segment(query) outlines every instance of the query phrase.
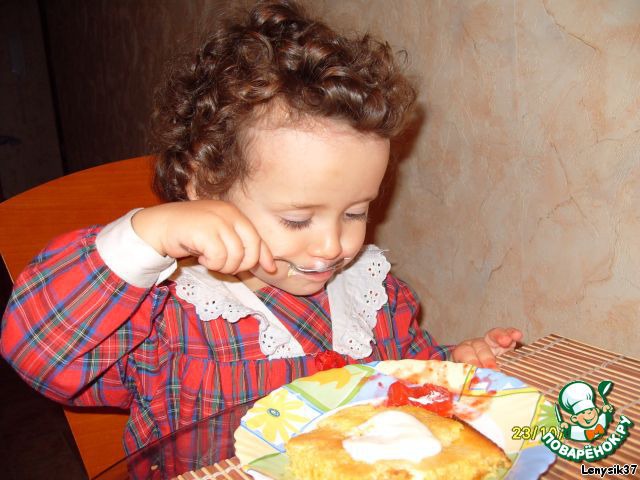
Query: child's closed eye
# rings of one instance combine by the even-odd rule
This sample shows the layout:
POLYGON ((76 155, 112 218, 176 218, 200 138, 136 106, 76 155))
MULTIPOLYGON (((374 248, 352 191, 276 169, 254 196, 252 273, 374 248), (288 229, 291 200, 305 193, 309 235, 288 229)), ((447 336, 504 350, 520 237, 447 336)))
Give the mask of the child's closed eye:
POLYGON ((311 225, 311 219, 299 220, 293 220, 280 217, 279 219, 281 224, 285 226, 286 228, 294 230, 298 230, 303 229, 311 225))
POLYGON ((361 213, 346 213, 345 215, 347 219, 347 220, 360 221, 368 221, 368 212, 365 212, 361 213))
MULTIPOLYGON (((312 218, 308 218, 303 220, 296 220, 280 217, 279 220, 282 225, 289 229, 298 230, 306 228, 310 226, 312 222, 312 218)), ((348 213, 348 212, 344 214, 347 221, 368 221, 368 212, 356 213, 348 213)))

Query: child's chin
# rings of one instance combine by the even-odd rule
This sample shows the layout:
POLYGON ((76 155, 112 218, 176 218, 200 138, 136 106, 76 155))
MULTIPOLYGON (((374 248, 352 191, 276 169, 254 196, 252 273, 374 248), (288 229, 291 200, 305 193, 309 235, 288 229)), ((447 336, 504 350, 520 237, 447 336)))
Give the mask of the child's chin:
POLYGON ((324 289, 326 283, 307 283, 305 284, 289 282, 283 282, 283 285, 273 285, 284 291, 293 295, 302 296, 306 296, 315 294, 319 292, 324 289))
POLYGON ((324 281, 310 281, 304 278, 303 276, 294 275, 286 278, 273 279, 263 279, 270 285, 281 290, 293 295, 300 296, 307 296, 315 294, 323 290, 328 280, 324 281))

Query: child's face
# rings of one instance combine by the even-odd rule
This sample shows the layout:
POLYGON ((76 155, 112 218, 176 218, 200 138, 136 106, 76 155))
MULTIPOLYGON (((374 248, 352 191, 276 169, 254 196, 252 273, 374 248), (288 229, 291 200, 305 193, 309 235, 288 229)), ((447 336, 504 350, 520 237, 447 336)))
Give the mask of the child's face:
POLYGON ((572 416, 572 420, 579 425, 584 428, 588 428, 593 426, 597 423, 598 419, 598 412, 597 408, 590 408, 572 416))
MULTIPOLYGON (((389 140, 373 135, 364 135, 339 122, 325 121, 296 130, 292 127, 272 128, 255 128, 250 133, 250 145, 246 153, 253 169, 249 178, 232 188, 225 199, 236 205, 252 222, 275 257, 283 257, 303 267, 319 268, 343 259, 353 259, 363 244, 366 228, 366 217, 370 202, 376 197, 387 166, 389 155, 389 140)), ((288 275, 289 266, 283 262, 276 262, 278 269, 275 274, 269 274, 259 267, 244 276, 243 281, 255 289, 268 284, 297 295, 309 295, 321 290, 333 273, 288 275)))

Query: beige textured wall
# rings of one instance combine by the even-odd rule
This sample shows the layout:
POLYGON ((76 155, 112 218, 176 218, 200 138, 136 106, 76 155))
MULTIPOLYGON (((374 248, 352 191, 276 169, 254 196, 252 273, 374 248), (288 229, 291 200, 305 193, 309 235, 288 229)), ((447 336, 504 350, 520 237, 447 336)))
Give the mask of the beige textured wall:
POLYGON ((411 156, 402 164, 393 203, 377 233, 377 243, 389 248, 396 272, 419 292, 425 308, 424 323, 439 340, 450 342, 478 335, 495 324, 512 324, 524 330, 529 341, 552 332, 639 357, 640 275, 640 2, 634 0, 518 0, 398 1, 366 0, 343 2, 311 2, 335 22, 381 33, 393 45, 408 50, 413 72, 420 77, 421 100, 428 114, 411 156))

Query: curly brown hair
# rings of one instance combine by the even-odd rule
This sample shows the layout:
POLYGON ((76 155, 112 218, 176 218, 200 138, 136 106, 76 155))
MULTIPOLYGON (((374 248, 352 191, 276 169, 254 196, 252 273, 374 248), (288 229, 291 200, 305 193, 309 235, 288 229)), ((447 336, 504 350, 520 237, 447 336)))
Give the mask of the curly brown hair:
POLYGON ((180 56, 168 71, 167 79, 158 91, 152 120, 157 154, 154 189, 161 198, 170 201, 187 199, 187 186, 191 181, 198 196, 224 195, 236 181, 246 178, 248 168, 242 149, 242 131, 257 121, 257 111, 264 112, 275 102, 284 106, 290 115, 341 120, 358 131, 391 138, 401 130, 416 93, 395 62, 389 45, 375 40, 368 35, 352 39, 338 34, 324 24, 308 17, 300 6, 289 0, 259 1, 243 21, 227 21, 193 53, 180 56))

